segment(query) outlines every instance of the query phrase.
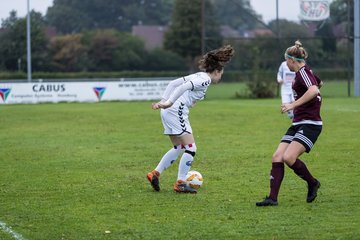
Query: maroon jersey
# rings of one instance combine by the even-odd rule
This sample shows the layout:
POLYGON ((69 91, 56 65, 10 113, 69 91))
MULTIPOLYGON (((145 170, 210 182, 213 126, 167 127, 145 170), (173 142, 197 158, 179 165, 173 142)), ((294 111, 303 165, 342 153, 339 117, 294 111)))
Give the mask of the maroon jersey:
MULTIPOLYGON (((321 103, 322 99, 319 91, 316 97, 302 105, 294 109, 293 125, 302 124, 309 124, 322 125, 322 120, 320 114, 321 103)), ((296 72, 295 80, 292 86, 294 93, 295 101, 303 96, 310 86, 314 85, 318 86, 321 80, 313 74, 310 68, 306 65, 296 72)))

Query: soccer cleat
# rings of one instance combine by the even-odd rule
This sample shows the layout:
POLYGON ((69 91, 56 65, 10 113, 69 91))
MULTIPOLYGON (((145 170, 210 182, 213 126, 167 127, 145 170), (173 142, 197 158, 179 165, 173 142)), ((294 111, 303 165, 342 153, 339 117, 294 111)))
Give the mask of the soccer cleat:
POLYGON ((256 202, 256 206, 277 206, 278 204, 278 202, 274 200, 267 196, 266 196, 263 201, 259 202, 256 202))
POLYGON ((321 185, 319 181, 316 179, 315 178, 316 182, 314 186, 307 185, 309 186, 308 187, 307 202, 309 203, 313 202, 317 196, 317 192, 321 185))
POLYGON ((181 180, 178 180, 175 184, 173 188, 174 191, 178 193, 189 193, 196 194, 197 192, 197 190, 189 186, 187 186, 185 182, 181 180))
POLYGON ((148 180, 151 184, 151 185, 155 191, 160 191, 159 181, 160 173, 158 171, 154 170, 152 171, 147 174, 147 178, 148 180))

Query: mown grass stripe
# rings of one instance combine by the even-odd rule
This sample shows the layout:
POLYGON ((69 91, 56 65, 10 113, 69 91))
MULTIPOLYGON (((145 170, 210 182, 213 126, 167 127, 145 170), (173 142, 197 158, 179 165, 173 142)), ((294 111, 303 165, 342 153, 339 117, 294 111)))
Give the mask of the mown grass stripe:
POLYGON ((12 230, 12 228, 7 226, 4 222, 0 221, 0 227, 2 230, 2 231, 7 233, 11 235, 14 239, 19 240, 25 240, 25 238, 20 234, 12 230))

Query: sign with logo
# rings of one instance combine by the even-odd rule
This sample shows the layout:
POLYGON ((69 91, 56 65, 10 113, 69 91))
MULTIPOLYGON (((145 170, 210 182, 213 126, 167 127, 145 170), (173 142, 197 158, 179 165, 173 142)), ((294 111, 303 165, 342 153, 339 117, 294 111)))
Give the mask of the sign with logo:
POLYGON ((95 87, 93 88, 96 95, 99 101, 100 101, 106 89, 105 87, 95 87))
POLYGON ((5 102, 11 90, 11 88, 0 88, 0 96, 4 102, 5 102))
POLYGON ((321 21, 327 19, 330 15, 330 4, 329 0, 300 0, 300 19, 308 21, 321 21))
POLYGON ((160 99, 163 92, 168 84, 169 80, 145 80, 143 81, 112 81, 90 82, 50 82, 28 83, 4 83, 0 82, 0 104, 11 104, 34 103, 53 102, 51 103, 62 102, 87 102, 110 101, 122 100, 126 101, 135 100, 155 100, 160 99))

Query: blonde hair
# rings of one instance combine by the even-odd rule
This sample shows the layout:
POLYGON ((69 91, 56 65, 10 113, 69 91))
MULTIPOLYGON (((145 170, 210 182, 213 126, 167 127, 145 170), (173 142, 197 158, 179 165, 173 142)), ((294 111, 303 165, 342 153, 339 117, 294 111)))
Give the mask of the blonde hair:
POLYGON ((231 59, 234 55, 235 51, 232 46, 228 45, 227 45, 217 49, 213 50, 209 52, 202 56, 198 63, 199 65, 199 69, 203 71, 208 72, 210 73, 215 71, 216 70, 221 71, 224 67, 231 59))
POLYGON ((302 43, 298 40, 296 42, 295 40, 295 45, 290 47, 286 49, 285 54, 285 58, 291 58, 298 61, 304 61, 307 59, 308 55, 307 51, 302 47, 302 43))

